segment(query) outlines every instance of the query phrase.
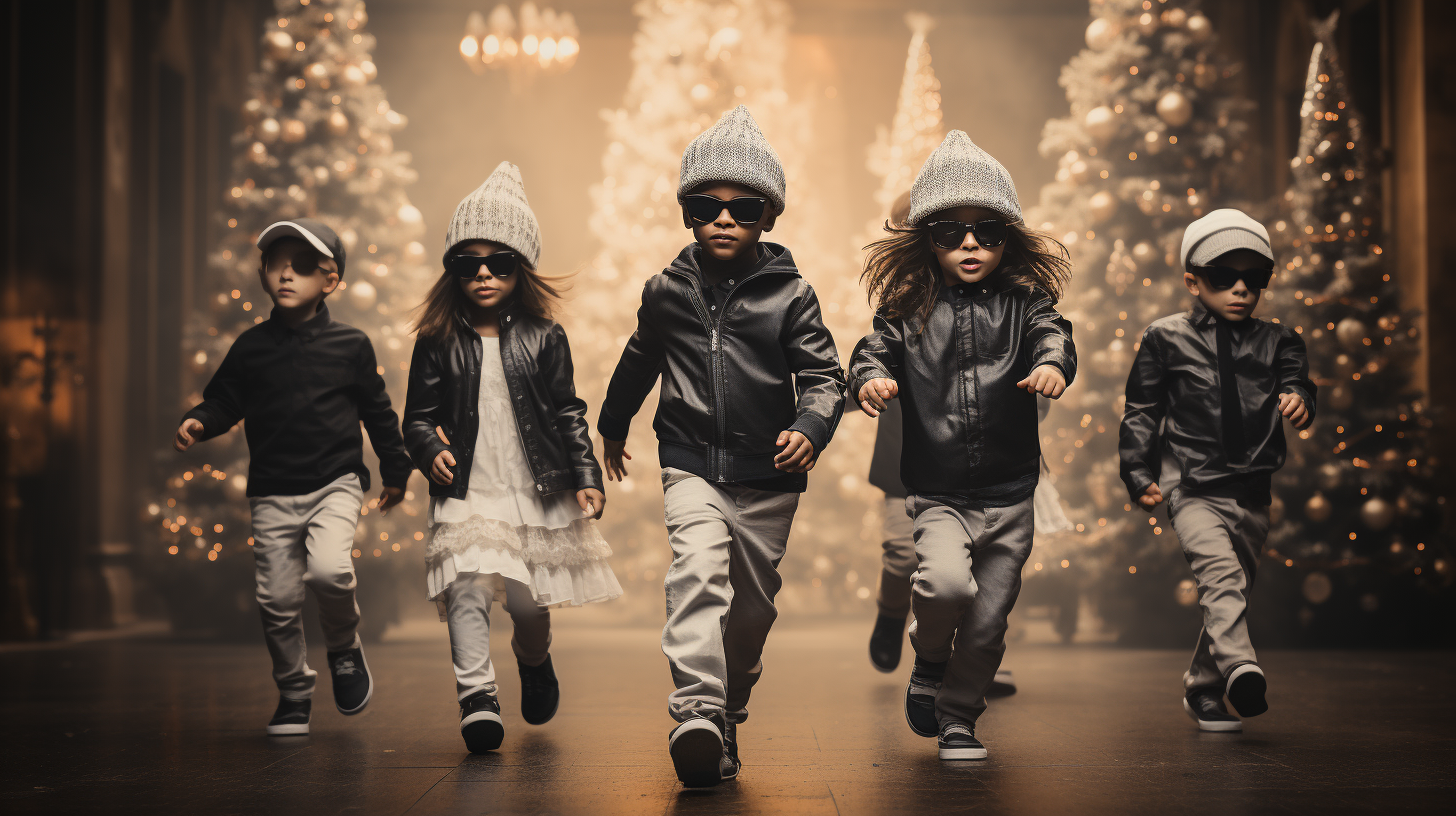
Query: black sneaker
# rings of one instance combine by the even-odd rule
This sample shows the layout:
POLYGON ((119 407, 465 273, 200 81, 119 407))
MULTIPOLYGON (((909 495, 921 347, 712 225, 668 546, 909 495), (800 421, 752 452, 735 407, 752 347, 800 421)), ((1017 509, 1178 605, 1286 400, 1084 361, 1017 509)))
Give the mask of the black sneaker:
POLYGON ((1245 663, 1235 667, 1230 671, 1226 683, 1226 694, 1235 711, 1243 717, 1252 717, 1266 712, 1269 707, 1266 700, 1267 681, 1262 671, 1255 663, 1245 663))
POLYGON ((877 619, 869 642, 869 653, 872 664, 880 671, 886 673, 892 672, 897 668, 901 658, 906 618, 880 614, 877 619))
POLYGON ((983 744, 974 736, 974 727, 958 721, 948 721, 939 731, 938 747, 940 760, 980 760, 987 758, 987 751, 983 744))
POLYGON ((1000 697, 1013 695, 1018 691, 1011 670, 1003 669, 997 669, 990 685, 985 693, 987 697, 1000 697))
POLYGON ((723 728, 711 719, 699 716, 695 716, 683 722, 673 729, 669 737, 669 750, 678 779, 687 787, 708 787, 718 785, 722 780, 722 764, 724 753, 723 728))
POLYGON ((930 663, 916 657, 906 694, 905 709, 906 720, 913 732, 922 737, 935 737, 940 733, 935 713, 935 703, 946 669, 947 662, 930 663))
POLYGON ((738 748, 736 738, 736 723, 728 722, 723 733, 723 753, 720 762, 720 776, 723 781, 728 781, 736 779, 741 768, 741 763, 738 756, 738 748))
POLYGON ((538 666, 533 667, 518 663, 522 691, 521 704, 521 711, 523 718, 528 724, 537 725, 544 724, 553 718, 558 709, 560 696, 559 687, 549 654, 545 661, 538 666))
POLYGON ((481 753, 494 750, 500 746, 503 740, 504 732, 498 701, 495 696, 485 691, 479 691, 460 701, 461 714, 460 729, 468 750, 472 753, 481 753))
POLYGON ((363 711, 371 699, 372 693, 372 680, 361 647, 326 654, 332 678, 333 693, 337 708, 343 715, 354 715, 363 711))
POLYGON ((1228 713, 1223 704, 1219 688, 1215 687, 1210 689, 1197 689, 1187 692, 1183 701, 1183 706, 1186 713, 1197 722, 1200 730, 1212 732, 1234 732, 1243 730, 1241 721, 1228 713))
POLYGON ((266 733, 270 736, 287 736, 308 735, 311 710, 311 700, 294 700, 281 696, 277 708, 266 728, 266 733))

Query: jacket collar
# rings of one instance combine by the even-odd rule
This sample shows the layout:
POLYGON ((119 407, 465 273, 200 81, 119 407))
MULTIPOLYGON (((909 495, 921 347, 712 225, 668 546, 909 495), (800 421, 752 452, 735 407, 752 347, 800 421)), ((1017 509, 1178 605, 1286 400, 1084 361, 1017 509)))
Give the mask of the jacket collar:
MULTIPOLYGON (((766 252, 764 257, 743 280, 766 274, 778 273, 801 276, 788 249, 780 244, 760 240, 759 245, 766 252)), ((683 248, 665 271, 687 277, 700 285, 705 281, 700 268, 701 247, 694 241, 683 248)))
POLYGON ((290 333, 297 334, 307 340, 313 340, 332 322, 328 308, 326 303, 321 302, 315 315, 297 326, 291 327, 280 317, 276 306, 270 316, 268 323, 273 331, 284 337, 290 333))
MULTIPOLYGON (((525 312, 520 306, 518 299, 512 298, 501 310, 499 316, 500 326, 502 334, 513 328, 525 312)), ((455 319, 456 329, 467 337, 479 336, 474 327, 464 313, 458 313, 455 319)))
POLYGON ((942 284, 937 294, 938 299, 950 302, 968 298, 979 299, 1002 292, 1014 286, 1006 275, 998 274, 999 270, 994 272, 987 278, 975 283, 960 283, 950 286, 942 284))

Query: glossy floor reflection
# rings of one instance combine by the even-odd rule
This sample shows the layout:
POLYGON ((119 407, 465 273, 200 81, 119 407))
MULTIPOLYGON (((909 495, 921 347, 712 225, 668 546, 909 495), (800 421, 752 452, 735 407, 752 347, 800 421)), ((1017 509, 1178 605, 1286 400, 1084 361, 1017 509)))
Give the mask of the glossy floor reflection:
POLYGON ((666 755, 668 676, 655 631, 587 629, 560 614, 553 655, 564 688, 560 713, 545 727, 527 727, 519 717, 517 683, 506 630, 496 632, 508 736, 498 754, 470 757, 459 740, 444 626, 368 649, 378 688, 368 713, 349 720, 334 712, 323 677, 311 737, 269 740, 262 729, 275 701, 263 647, 133 640, 0 651, 5 739, 0 746, 0 810, 5 813, 370 814, 530 813, 534 814, 743 813, 865 814, 971 812, 994 814, 1292 814, 1450 812, 1456 778, 1455 654, 1276 652, 1264 654, 1273 709, 1240 735, 1199 734, 1179 708, 1182 653, 1085 647, 1013 647, 1008 657, 1021 693, 994 702, 978 730, 992 753, 986 763, 940 763, 932 742, 911 735, 899 710, 908 666, 891 676, 875 673, 864 654, 866 625, 780 629, 770 640, 765 673, 740 734, 744 766, 740 780, 710 791, 682 791, 666 755))

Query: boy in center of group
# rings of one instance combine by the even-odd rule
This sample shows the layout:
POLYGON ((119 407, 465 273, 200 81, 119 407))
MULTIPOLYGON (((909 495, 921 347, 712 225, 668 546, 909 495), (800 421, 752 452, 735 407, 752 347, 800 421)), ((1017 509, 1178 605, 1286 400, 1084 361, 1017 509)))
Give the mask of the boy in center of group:
POLYGON ((760 655, 776 613, 773 601, 782 583, 777 571, 806 478, 839 423, 844 403, 844 374, 812 288, 800 275, 787 248, 758 240, 784 209, 785 179, 781 163, 745 107, 739 105, 689 145, 682 159, 678 198, 695 240, 645 286, 637 325, 611 380, 598 423, 609 480, 623 478, 629 423, 661 374, 662 388, 654 428, 658 437, 667 528, 674 558, 665 578, 667 621, 661 642, 677 689, 669 696, 669 712, 680 724, 670 733, 669 750, 679 779, 689 787, 712 786, 739 773, 735 725, 746 720, 749 695, 762 670, 760 655))

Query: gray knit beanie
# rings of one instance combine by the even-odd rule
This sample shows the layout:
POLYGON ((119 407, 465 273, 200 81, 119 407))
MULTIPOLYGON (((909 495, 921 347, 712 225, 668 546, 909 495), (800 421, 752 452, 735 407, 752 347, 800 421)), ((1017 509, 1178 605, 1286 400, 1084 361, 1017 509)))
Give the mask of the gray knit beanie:
POLYGON ((502 161, 485 181, 459 204, 448 226, 446 238, 447 252, 463 241, 482 240, 499 243, 517 252, 533 267, 537 266, 541 250, 539 224, 527 201, 519 168, 507 161, 502 161))
POLYGON ((1180 255, 1185 268, 1208 265, 1221 254, 1238 249, 1249 249, 1273 261, 1270 238, 1267 229, 1260 223, 1240 210, 1229 208, 1215 210, 1189 224, 1185 231, 1181 246, 1180 255))
POLYGON ((693 139, 682 157, 677 198, 680 205, 693 189, 710 182, 730 182, 745 185, 768 198, 775 213, 782 213, 785 207, 786 183, 783 167, 777 154, 764 136, 746 106, 740 105, 727 113, 712 127, 693 139))
POLYGON ((962 130, 952 130, 926 160, 911 188, 911 204, 906 223, 918 227, 927 216, 943 210, 961 206, 985 207, 1003 216, 1011 223, 1019 223, 1023 220, 1016 189, 1009 173, 996 159, 979 147, 962 130))

